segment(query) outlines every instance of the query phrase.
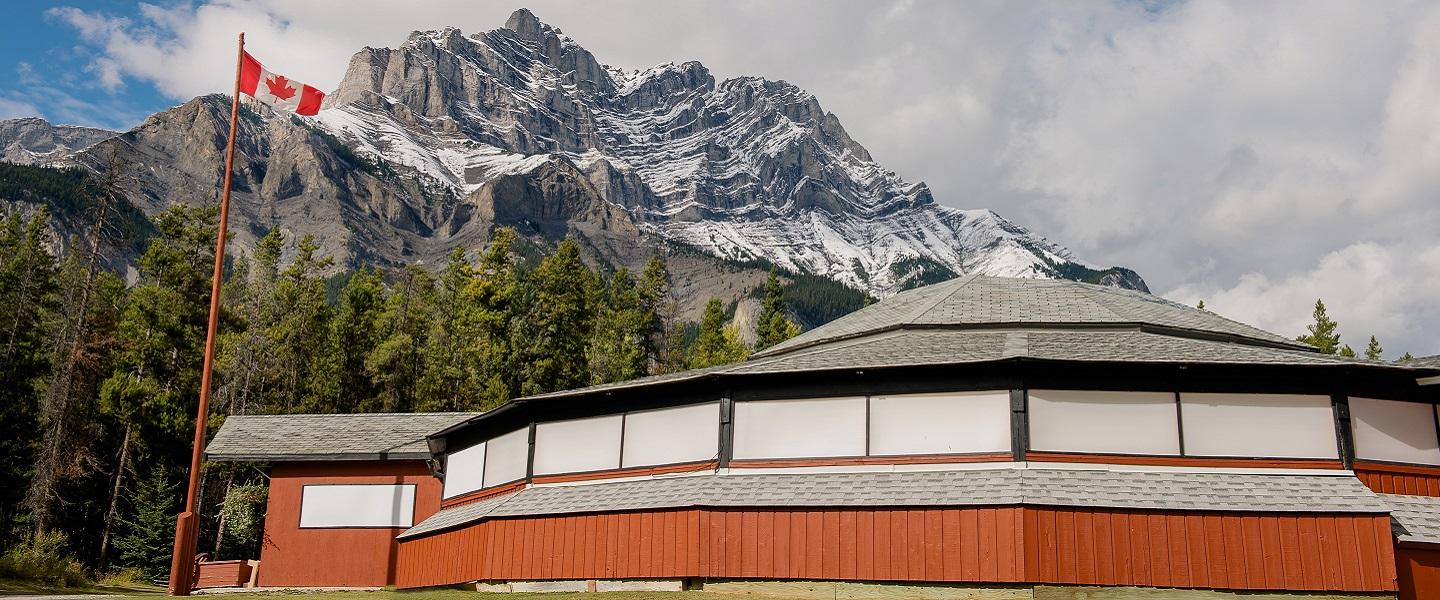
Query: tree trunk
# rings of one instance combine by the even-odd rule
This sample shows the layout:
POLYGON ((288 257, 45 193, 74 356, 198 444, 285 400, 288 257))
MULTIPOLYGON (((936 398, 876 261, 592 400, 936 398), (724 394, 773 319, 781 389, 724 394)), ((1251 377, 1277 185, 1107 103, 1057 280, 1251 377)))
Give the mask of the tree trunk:
MULTIPOLYGON (((221 550, 226 524, 226 512, 222 509, 220 513, 217 525, 216 538, 211 559, 217 561, 220 557, 221 550)), ((227 479, 225 487, 225 492, 222 498, 222 507, 230 492, 233 486, 233 472, 227 475, 227 479)))
POLYGON ((103 573, 107 565, 109 543, 118 507, 118 500, 122 487, 123 478, 127 464, 131 435, 131 425, 127 423, 123 438, 116 470, 115 480, 109 505, 105 518, 98 559, 98 571, 103 573))

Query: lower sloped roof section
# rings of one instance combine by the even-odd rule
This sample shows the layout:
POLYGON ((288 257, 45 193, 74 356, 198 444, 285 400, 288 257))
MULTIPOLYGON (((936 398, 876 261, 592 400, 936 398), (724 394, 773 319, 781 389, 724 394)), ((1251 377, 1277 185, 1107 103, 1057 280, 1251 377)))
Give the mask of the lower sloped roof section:
POLYGON ((1440 497, 1387 494, 1378 494, 1382 501, 1391 509, 1392 527, 1397 539, 1402 542, 1440 544, 1440 497))
POLYGON ((398 536, 403 540, 491 518, 592 513, 701 507, 791 507, 818 508, 1029 505, 1146 510, 1384 514, 1391 509, 1353 476, 1339 473, 1273 474, 1007 467, 995 469, 941 471, 762 474, 708 474, 599 483, 531 487, 505 496, 443 510, 398 536))
POLYGON ((242 461, 271 462, 284 461, 426 459, 430 457, 426 436, 479 415, 474 412, 449 412, 445 413, 390 413, 235 415, 228 417, 205 450, 208 460, 237 462, 242 461))

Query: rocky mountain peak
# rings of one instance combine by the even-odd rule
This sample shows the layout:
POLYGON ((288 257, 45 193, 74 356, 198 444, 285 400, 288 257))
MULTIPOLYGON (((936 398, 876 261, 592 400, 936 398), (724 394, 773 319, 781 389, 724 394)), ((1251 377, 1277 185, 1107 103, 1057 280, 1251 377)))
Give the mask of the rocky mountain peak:
POLYGON ((9 120, 0 120, 0 160, 21 164, 44 164, 67 158, 76 152, 118 134, 115 132, 97 128, 69 125, 55 125, 42 118, 23 117, 9 120))
POLYGON ((523 39, 538 40, 542 39, 547 32, 554 29, 550 26, 544 23, 527 8, 519 8, 512 13, 503 27, 519 34, 523 39))
MULTIPOLYGON (((959 210, 938 204, 924 183, 909 182, 877 163, 814 95, 791 83, 751 75, 718 81, 700 62, 666 63, 638 71, 606 67, 577 42, 522 8, 500 28, 469 35, 454 28, 414 32, 397 48, 363 48, 353 56, 343 81, 318 116, 306 119, 249 112, 243 122, 236 185, 240 244, 276 226, 314 233, 323 248, 343 265, 440 261, 456 246, 474 247, 497 225, 513 226, 540 244, 564 235, 580 239, 596 260, 630 265, 662 247, 726 260, 767 262, 792 271, 824 276, 879 295, 965 273, 1086 279, 1136 287, 1145 285, 1132 272, 1088 268, 1065 249, 986 210, 959 210)), ((143 187, 148 211, 167 203, 202 198, 213 189, 225 135, 212 113, 181 106, 127 135, 161 180, 143 187)))

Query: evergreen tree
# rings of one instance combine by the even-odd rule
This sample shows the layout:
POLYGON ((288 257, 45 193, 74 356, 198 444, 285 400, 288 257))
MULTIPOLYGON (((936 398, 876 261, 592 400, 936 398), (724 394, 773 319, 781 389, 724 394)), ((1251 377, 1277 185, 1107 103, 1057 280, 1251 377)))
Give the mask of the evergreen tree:
POLYGON ((512 228, 498 228, 484 253, 466 290, 463 317, 467 334, 465 352, 474 358, 476 372, 471 375, 479 395, 456 407, 471 410, 487 410, 499 405, 518 394, 521 387, 519 373, 523 370, 519 364, 519 353, 510 335, 516 319, 516 304, 520 286, 518 269, 511 255, 516 233, 512 228))
POLYGON ((115 544, 120 553, 120 563, 125 566, 139 568, 150 578, 163 578, 168 573, 175 532, 175 515, 179 506, 179 486, 168 477, 166 468, 162 465, 151 463, 145 478, 141 478, 130 501, 132 512, 121 520, 120 534, 116 539, 115 544))
POLYGON ((417 411, 454 410, 475 404, 479 395, 475 379, 479 370, 477 354, 467 340, 473 336, 466 314, 469 310, 467 294, 475 278, 475 270, 469 263, 464 249, 457 247, 450 255, 446 265, 439 275, 435 304, 423 360, 423 372, 417 384, 417 411))
POLYGON ((1313 313, 1314 324, 1307 326, 1308 334, 1296 337, 1297 341, 1303 342, 1314 346, 1327 354, 1335 355, 1340 349, 1340 336, 1337 331, 1338 324, 1328 317, 1325 305, 1322 300, 1317 299, 1313 313))
POLYGON ((1405 364, 1413 361, 1414 359, 1413 355, 1407 351, 1395 362, 1405 364))
POLYGON ((1357 354, 1354 349, 1347 344, 1342 346, 1338 353, 1339 356, 1347 358, 1356 358, 1357 354))
POLYGON ((613 275, 607 283, 595 322, 587 354, 591 372, 591 383, 597 384, 628 380, 646 375, 650 363, 647 346, 654 320, 647 309, 641 292, 627 270, 622 268, 613 275))
POLYGON ((749 350, 739 338, 738 331, 732 326, 726 326, 726 315, 724 307, 719 299, 713 298, 706 305, 698 335, 690 350, 687 362, 687 368, 703 368, 742 361, 748 356, 749 350))
POLYGON ((298 242, 296 258, 281 273, 274 287, 274 297, 272 308, 280 312, 270 333, 269 344, 277 371, 274 404, 279 405, 284 413, 294 411, 313 383, 317 357, 322 355, 329 332, 329 324, 333 310, 327 302, 325 281, 320 274, 333 263, 330 257, 316 257, 318 248, 312 235, 307 234, 298 242))
POLYGON ((99 411, 114 421, 123 432, 100 545, 99 562, 103 566, 108 556, 108 544, 133 443, 141 440, 165 448, 167 444, 183 446, 189 430, 200 381, 201 358, 208 319, 210 279, 214 256, 213 242, 218 229, 215 209, 176 206, 155 217, 157 233, 138 262, 140 281, 131 291, 117 327, 117 343, 112 352, 116 368, 100 386, 99 411))
POLYGON ((637 284, 646 331, 644 343, 647 360, 647 370, 654 372, 662 360, 666 343, 666 323, 665 314, 674 303, 671 293, 670 275, 665 261, 658 256, 651 256, 637 284))
POLYGON ((799 334, 799 326, 787 318, 782 288, 779 281, 777 269, 771 267, 763 292, 762 309, 756 324, 756 351, 771 347, 799 334))
POLYGON ((1196 308, 1203 311, 1206 310, 1206 306, 1204 301, 1202 298, 1197 304, 1196 308))
POLYGON ((1371 335, 1370 339, 1364 353, 1365 358, 1372 360, 1382 360, 1383 348, 1379 343, 1375 336, 1371 335))
POLYGON ((36 397, 39 392, 37 385, 50 366, 46 343, 50 315, 58 304, 55 259, 43 248, 48 216, 42 207, 27 221, 22 220, 18 211, 10 213, 0 225, 0 457, 5 457, 0 463, 0 547, 8 547, 18 514, 15 508, 23 496, 37 438, 38 419, 36 397))
POLYGON ((324 413, 344 413, 353 412, 372 402, 376 394, 375 386, 365 369, 365 360, 380 342, 380 318, 385 306, 385 288, 380 272, 372 267, 364 267, 351 274, 340 294, 339 305, 331 322, 324 352, 317 358, 315 380, 302 407, 303 412, 324 413))
POLYGON ((553 254, 545 258, 530 276, 526 289, 524 316, 516 321, 520 328, 511 332, 515 339, 526 340, 519 353, 525 369, 521 379, 520 394, 529 395, 582 386, 590 381, 586 352, 593 324, 593 300, 597 293, 597 279, 581 260, 578 246, 573 240, 565 239, 553 254))
POLYGON ((270 398, 278 380, 275 355, 272 349, 275 345, 274 334, 285 307, 278 306, 275 292, 280 272, 280 260, 285 238, 278 227, 257 241, 253 256, 241 256, 235 262, 235 272, 224 290, 230 313, 236 315, 239 321, 233 331, 222 331, 219 337, 219 349, 215 367, 219 381, 215 394, 218 407, 228 414, 243 414, 277 412, 281 406, 270 398))
POLYGON ((415 409, 415 387, 422 374, 423 364, 422 360, 428 341, 430 315, 433 309, 435 286, 434 276, 422 267, 411 265, 402 270, 396 284, 387 301, 386 309, 380 320, 384 337, 365 360, 366 371, 378 387, 379 393, 375 401, 361 408, 361 412, 409 412, 415 409))

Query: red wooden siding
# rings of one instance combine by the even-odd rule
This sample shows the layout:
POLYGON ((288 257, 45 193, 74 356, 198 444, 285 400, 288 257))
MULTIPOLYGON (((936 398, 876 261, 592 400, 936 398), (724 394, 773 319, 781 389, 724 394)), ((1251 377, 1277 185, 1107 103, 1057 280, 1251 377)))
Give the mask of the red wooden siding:
POLYGON ((1396 549, 1396 559, 1399 583, 1398 600, 1424 600, 1440 597, 1440 549, 1400 547, 1396 549))
POLYGON ((1112 586, 1185 587, 1228 589, 1387 591, 1395 589, 1395 566, 1389 518, 1383 515, 1302 515, 1271 513, 1173 513, 1037 507, 1025 509, 1026 580, 1034 582, 1112 586))
POLYGON ((1394 591, 1395 575, 1388 516, 1290 515, 1271 513, 1173 513, 1072 509, 1002 507, 840 510, 703 509, 498 519, 401 543, 396 582, 404 588, 482 580, 514 580, 707 577, 734 578, 1017 583, 1021 582, 1238 589, 1394 591))
POLYGON ((1357 478, 1373 491, 1380 493, 1431 496, 1440 496, 1440 469, 1431 467, 1394 465, 1356 461, 1354 469, 1357 478))
POLYGON ((407 483, 416 484, 414 523, 418 523, 438 510, 441 484, 430 473, 424 461, 398 461, 303 463, 277 463, 272 469, 258 582, 262 586, 381 586, 395 584, 395 562, 399 549, 395 537, 405 528, 299 528, 302 487, 307 484, 364 483, 386 484, 407 483))

